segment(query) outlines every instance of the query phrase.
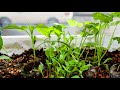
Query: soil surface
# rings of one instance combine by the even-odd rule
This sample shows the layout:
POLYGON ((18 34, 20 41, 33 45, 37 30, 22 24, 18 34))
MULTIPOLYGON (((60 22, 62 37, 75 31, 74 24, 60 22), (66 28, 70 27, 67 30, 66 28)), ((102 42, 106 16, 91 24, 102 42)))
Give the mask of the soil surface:
MULTIPOLYGON (((44 51, 43 48, 39 50, 36 50, 36 60, 33 59, 33 50, 31 49, 25 51, 21 54, 20 55, 16 54, 14 54, 10 57, 12 60, 13 61, 9 62, 6 60, 1 60, 0 58, 0 78, 28 78, 32 77, 30 78, 49 78, 49 76, 47 74, 47 67, 46 63, 45 59, 46 61, 46 56, 44 51), (44 65, 44 69, 43 71, 44 77, 42 77, 42 76, 37 70, 40 63, 42 63, 44 65)), ((105 65, 101 65, 101 66, 94 65, 94 67, 92 66, 89 70, 84 72, 83 74, 84 78, 110 78, 110 70, 107 70, 105 67, 105 65)), ((109 68, 114 64, 120 64, 120 51, 115 51, 111 52, 107 52, 107 53, 103 59, 102 58, 101 64, 105 59, 109 58, 112 58, 112 60, 108 62, 107 63, 109 68)), ((88 56, 91 57, 95 56, 94 55, 94 50, 89 50, 88 56)), ((80 58, 84 60, 86 56, 86 54, 88 50, 84 50, 86 51, 84 52, 82 57, 80 58)), ((90 61, 91 60, 87 59, 86 58, 86 62, 90 61)), ((0 57, 2 55, 4 55, 0 53, 0 57)), ((92 62, 92 59, 91 61, 92 62)))

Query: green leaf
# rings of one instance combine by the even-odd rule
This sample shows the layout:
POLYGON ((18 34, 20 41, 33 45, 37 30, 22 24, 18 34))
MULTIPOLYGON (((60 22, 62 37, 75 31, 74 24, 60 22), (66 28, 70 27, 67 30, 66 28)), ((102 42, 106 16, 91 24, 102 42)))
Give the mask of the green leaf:
POLYGON ((61 31, 62 33, 62 29, 65 29, 67 27, 63 24, 60 24, 56 23, 52 26, 55 28, 61 31))
POLYGON ((63 38, 65 43, 68 43, 68 39, 65 34, 63 34, 63 38))
POLYGON ((42 75, 43 67, 44 65, 41 63, 38 68, 39 71, 42 75))
POLYGON ((55 54, 54 53, 54 49, 55 48, 51 47, 45 51, 46 56, 49 58, 49 57, 53 57, 55 54))
POLYGON ((70 78, 81 78, 77 75, 73 76, 70 78))
POLYGON ((82 71, 88 70, 90 68, 91 64, 86 64, 88 65, 84 65, 79 69, 82 71))
POLYGON ((83 60, 80 61, 80 62, 82 65, 83 67, 85 65, 85 61, 83 60))
POLYGON ((3 55, 2 56, 1 54, 0 59, 4 59, 9 61, 9 63, 12 59, 10 57, 3 55))
POLYGON ((49 37, 49 33, 50 33, 48 28, 36 28, 37 31, 42 34, 48 37, 49 37))
POLYGON ((76 20, 67 20, 67 21, 70 27, 71 26, 77 26, 77 24, 78 24, 76 20))
POLYGON ((49 27, 43 24, 39 24, 35 27, 38 28, 47 28, 49 27))
POLYGON ((114 37, 113 40, 117 40, 118 44, 120 44, 120 37, 114 37))
POLYGON ((69 62, 65 61, 65 65, 68 66, 69 66, 69 62))
POLYGON ((113 59, 111 58, 108 58, 103 62, 104 64, 111 60, 113 59))
POLYGON ((90 21, 86 21, 85 24, 90 24, 91 22, 90 21))
POLYGON ((100 20, 100 22, 108 23, 113 21, 113 17, 110 15, 105 14, 98 12, 94 13, 93 14, 92 16, 93 16, 95 20, 100 20))
POLYGON ((57 64, 57 63, 55 58, 52 58, 53 67, 54 66, 57 64))
POLYGON ((49 60, 46 60, 46 64, 48 65, 49 68, 49 60))
POLYGON ((21 30, 25 30, 29 27, 25 26, 21 26, 20 28, 21 30))
POLYGON ((89 34, 88 33, 84 31, 81 31, 80 34, 82 37, 87 37, 85 36, 89 34))
POLYGON ((51 26, 49 29, 49 31, 52 31, 52 33, 56 34, 59 38, 62 33, 62 29, 61 26, 51 26))
POLYGON ((120 12, 112 12, 110 15, 113 17, 119 17, 120 19, 120 12))
POLYGON ((56 41, 52 41, 52 43, 50 44, 55 45, 56 41))
POLYGON ((57 67, 57 71, 58 73, 62 70, 61 67, 57 67))
POLYGON ((12 24, 8 25, 2 28, 5 29, 20 29, 20 27, 15 24, 12 24))
POLYGON ((80 23, 77 23, 78 28, 79 27, 82 27, 83 25, 83 24, 79 22, 80 23))
POLYGON ((68 33, 70 37, 69 38, 71 43, 73 39, 74 41, 74 37, 70 35, 72 34, 68 33))
POLYGON ((50 31, 50 29, 46 26, 43 24, 39 24, 36 26, 36 30, 40 33, 48 37, 49 37, 50 31))
POLYGON ((81 67, 81 70, 84 71, 89 69, 90 68, 86 65, 85 65, 81 67))
POLYGON ((2 48, 3 44, 3 40, 1 36, 0 37, 0 51, 2 48))

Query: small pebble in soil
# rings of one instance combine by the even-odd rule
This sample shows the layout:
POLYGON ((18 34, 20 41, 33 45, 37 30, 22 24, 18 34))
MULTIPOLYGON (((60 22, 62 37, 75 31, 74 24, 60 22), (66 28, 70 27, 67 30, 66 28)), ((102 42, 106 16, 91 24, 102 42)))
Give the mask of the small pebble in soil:
POLYGON ((111 66, 110 71, 110 78, 120 78, 120 66, 119 68, 120 64, 115 64, 111 66), (117 69, 118 69, 118 70, 117 71, 117 69))

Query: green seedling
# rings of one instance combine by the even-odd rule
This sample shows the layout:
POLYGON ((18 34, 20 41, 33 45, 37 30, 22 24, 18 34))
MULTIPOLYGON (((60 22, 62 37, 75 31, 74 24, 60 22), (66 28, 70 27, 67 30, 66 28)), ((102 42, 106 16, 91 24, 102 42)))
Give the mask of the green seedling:
POLYGON ((109 67, 107 63, 108 62, 112 60, 112 58, 107 58, 103 63, 103 64, 108 71, 109 69, 109 67))
MULTIPOLYGON (((107 49, 108 51, 113 41, 112 40, 113 37, 116 30, 117 26, 119 23, 119 21, 113 22, 113 13, 112 15, 110 14, 105 14, 97 12, 98 13, 94 13, 93 16, 94 20, 96 20, 99 22, 89 22, 85 23, 84 29, 82 30, 81 35, 83 37, 90 36, 91 34, 94 38, 94 45, 92 45, 92 47, 94 47, 95 48, 94 57, 98 56, 96 57, 98 58, 94 58, 94 61, 97 61, 98 66, 102 65, 101 64, 101 61, 105 55, 107 51, 107 49), (115 27, 115 28, 112 34, 107 47, 106 50, 103 46, 103 44, 102 41, 103 43, 104 33, 105 29, 110 27, 110 26, 114 25, 115 27), (103 54, 104 49, 105 51, 103 54)), ((89 43, 89 46, 91 46, 91 45, 89 43)))
MULTIPOLYGON (((3 44, 3 40, 1 36, 0 37, 0 50, 3 48, 7 53, 7 51, 3 44)), ((12 59, 10 57, 3 55, 2 56, 1 54, 0 59, 3 59, 8 60, 9 63, 12 59)))
POLYGON ((48 29, 48 27, 42 24, 39 24, 35 26, 30 25, 26 26, 19 26, 15 24, 11 24, 2 28, 4 29, 2 30, 9 29, 16 29, 20 31, 24 31, 30 36, 31 40, 32 48, 33 50, 34 60, 36 60, 36 53, 35 52, 38 47, 36 49, 35 44, 37 40, 37 38, 34 34, 34 31, 37 30, 39 31, 37 32, 39 32, 46 36, 49 36, 49 32, 47 31, 48 29), (44 31, 43 32, 43 30, 44 30, 44 31))
POLYGON ((65 66, 63 66, 64 69, 67 73, 66 77, 70 77, 74 72, 78 72, 79 74, 77 75, 81 78, 83 78, 83 77, 82 73, 90 68, 91 64, 86 64, 84 60, 79 61, 75 60, 71 60, 67 62, 65 62, 65 66))
POLYGON ((34 32, 35 26, 29 26, 31 25, 25 26, 18 26, 15 24, 11 24, 2 28, 5 30, 6 29, 16 29, 20 31, 23 30, 29 35, 31 39, 33 52, 34 56, 34 60, 36 60, 36 56, 35 51, 36 50, 35 47, 35 43, 37 38, 34 34, 34 32), (29 28, 29 32, 27 31, 29 28))

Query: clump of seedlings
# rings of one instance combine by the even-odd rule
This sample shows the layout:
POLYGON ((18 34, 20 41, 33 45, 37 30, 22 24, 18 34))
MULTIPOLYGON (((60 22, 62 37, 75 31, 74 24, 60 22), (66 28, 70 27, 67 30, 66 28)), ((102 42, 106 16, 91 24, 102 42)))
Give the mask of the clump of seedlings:
MULTIPOLYGON (((68 26, 63 25, 65 24, 60 24, 56 23, 49 27, 43 24, 33 25, 24 26, 20 26, 13 24, 3 27, 3 29, 13 29, 24 30, 29 36, 31 40, 32 49, 32 53, 31 53, 31 49, 25 53, 30 53, 30 57, 24 53, 19 56, 10 57, 16 60, 12 60, 12 62, 8 63, 8 64, 12 65, 14 62, 14 67, 16 68, 15 64, 19 64, 19 68, 22 72, 20 73, 18 77, 24 77, 24 78, 28 77, 32 77, 37 78, 37 77, 42 78, 85 78, 83 77, 92 78, 107 78, 111 77, 114 78, 112 74, 117 72, 117 76, 114 76, 117 78, 119 78, 120 63, 119 60, 114 61, 114 57, 113 53, 112 56, 108 50, 110 49, 110 48, 114 40, 120 41, 120 37, 114 37, 115 32, 117 27, 120 23, 120 21, 114 21, 114 17, 120 17, 120 13, 118 12, 107 14, 104 14, 99 12, 93 13, 94 22, 87 21, 87 22, 82 23, 75 20, 68 20, 68 26), (78 27, 82 29, 80 33, 81 39, 79 45, 75 45, 74 40, 75 42, 75 37, 68 32, 66 35, 65 30, 68 27, 78 27), (104 33, 106 29, 110 29, 110 26, 115 26, 114 30, 112 34, 108 43, 107 48, 103 47, 103 42, 105 34, 104 33), (38 38, 35 36, 34 31, 36 30, 41 34, 47 37, 44 41, 43 43, 38 43, 40 44, 36 47, 35 48, 35 44, 38 38), (38 51, 38 47, 43 44, 47 44, 48 47, 40 50, 41 51, 38 51), (86 42, 89 37, 93 37, 94 41, 92 42, 86 42), (53 34, 55 36, 55 40, 51 39, 53 34), (34 64, 30 63, 33 62, 34 60, 34 64), (116 67, 116 63, 116 62, 118 63, 116 67), (112 64, 115 64, 115 65, 112 66, 112 64), (33 54, 32 58, 31 54, 33 54), (21 57, 24 56, 26 57, 21 57), (32 61, 30 62, 27 61, 32 61), (31 67, 32 64, 32 69, 31 67)), ((0 49, 4 48, 3 43, 2 37, 0 35, 0 49)), ((1 59, 5 59, 11 60, 9 57, 5 56, 0 56, 1 59)))

